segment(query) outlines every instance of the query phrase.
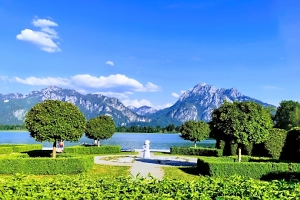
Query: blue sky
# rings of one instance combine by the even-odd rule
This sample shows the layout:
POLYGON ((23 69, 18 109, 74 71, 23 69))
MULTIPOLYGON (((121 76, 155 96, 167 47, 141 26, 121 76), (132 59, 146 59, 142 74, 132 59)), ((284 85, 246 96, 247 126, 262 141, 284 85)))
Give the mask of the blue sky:
POLYGON ((92 0, 86 1, 32 0, 28 1, 0 0, 0 86, 0 93, 5 94, 16 92, 26 94, 33 90, 39 90, 51 85, 78 90, 82 93, 101 93, 105 95, 118 98, 126 105, 140 106, 145 105, 160 109, 174 104, 183 91, 187 90, 200 83, 210 84, 218 88, 236 88, 243 94, 276 105, 283 100, 291 100, 300 101, 300 1, 296 0, 199 0, 195 1, 155 0, 150 1, 130 0, 92 0))

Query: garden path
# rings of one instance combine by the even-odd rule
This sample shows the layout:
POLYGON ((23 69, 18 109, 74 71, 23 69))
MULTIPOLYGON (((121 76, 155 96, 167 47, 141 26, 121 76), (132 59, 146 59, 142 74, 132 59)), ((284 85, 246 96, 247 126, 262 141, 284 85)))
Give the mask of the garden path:
POLYGON ((180 156, 173 156, 165 155, 167 156, 154 155, 151 151, 151 159, 143 159, 142 156, 143 152, 140 150, 135 150, 140 153, 137 155, 125 155, 119 156, 121 155, 101 156, 95 156, 95 160, 94 160, 96 164, 114 165, 123 166, 131 166, 130 172, 135 178, 138 174, 144 177, 148 177, 148 174, 158 179, 162 179, 164 175, 164 170, 163 172, 162 166, 197 166, 197 159, 188 157, 180 156))

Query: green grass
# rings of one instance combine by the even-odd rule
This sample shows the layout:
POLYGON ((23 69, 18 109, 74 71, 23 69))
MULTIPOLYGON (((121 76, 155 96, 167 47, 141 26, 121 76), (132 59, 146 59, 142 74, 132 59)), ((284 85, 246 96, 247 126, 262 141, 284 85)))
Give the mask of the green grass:
POLYGON ((163 156, 177 156, 191 158, 197 158, 200 156, 193 155, 189 155, 175 154, 171 154, 167 152, 153 152, 154 155, 163 156))
MULTIPOLYGON (((85 175, 93 177, 113 177, 126 176, 130 175, 130 170, 129 172, 130 166, 118 166, 106 165, 102 165, 94 164, 93 169, 92 169, 89 171, 81 174, 67 175, 59 175, 60 176, 66 176, 70 177, 71 176, 75 177, 78 176, 85 175)), ((27 175, 25 176, 29 179, 39 179, 37 180, 44 179, 51 179, 57 176, 59 176, 57 175, 27 175)), ((15 176, 16 175, 12 175, 0 174, 0 178, 11 178, 15 176)))
POLYGON ((202 178, 203 178, 203 176, 198 174, 197 169, 197 167, 162 167, 164 171, 164 178, 169 179, 175 180, 192 181, 196 181, 202 178))

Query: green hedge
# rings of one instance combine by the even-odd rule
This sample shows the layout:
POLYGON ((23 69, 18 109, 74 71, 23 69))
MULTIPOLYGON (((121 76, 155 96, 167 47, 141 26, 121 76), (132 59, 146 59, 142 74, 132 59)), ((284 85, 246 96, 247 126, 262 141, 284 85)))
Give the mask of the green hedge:
POLYGON ((7 146, 1 147, 0 145, 0 154, 11 154, 13 151, 12 147, 5 147, 7 146))
POLYGON ((233 141, 217 140, 216 143, 216 147, 217 149, 221 149, 223 152, 223 156, 232 156, 237 155, 237 149, 238 145, 237 144, 232 142, 233 141))
POLYGON ((110 154, 117 153, 121 152, 121 147, 119 146, 99 146, 101 147, 95 146, 73 146, 71 147, 65 147, 64 150, 65 153, 86 154, 84 155, 95 154, 110 154))
POLYGON ((20 158, 22 157, 14 158, 16 157, 8 158, 0 158, 0 174, 12 174, 21 173, 26 174, 45 175, 68 174, 75 174, 91 170, 94 164, 94 160, 93 156, 76 156, 74 157, 63 157, 54 159, 52 158, 20 158))
POLYGON ((293 162, 300 162, 300 128, 298 127, 296 127, 289 131, 288 131, 287 135, 280 157, 280 159, 289 160, 293 162))
POLYGON ((0 154, 7 154, 12 153, 25 152, 33 150, 40 150, 42 149, 42 145, 40 144, 1 144, 0 147, 0 154))
POLYGON ((172 154, 189 155, 206 156, 213 156, 218 157, 222 156, 223 153, 222 150, 214 148, 201 148, 183 147, 171 147, 170 149, 170 153, 172 154))
MULTIPOLYGON (((240 163, 236 162, 232 162, 230 158, 222 159, 224 158, 212 159, 209 157, 205 157, 203 158, 198 158, 197 165, 198 172, 203 175, 207 175, 215 177, 229 177, 234 175, 238 175, 249 178, 262 178, 267 176, 271 174, 290 173, 300 173, 300 164, 292 163, 285 163, 263 162, 242 162, 240 163)), ((248 160, 251 161, 251 159, 248 160)))
POLYGON ((265 156, 269 156, 275 158, 279 158, 283 148, 287 135, 287 134, 286 130, 275 128, 274 128, 269 131, 269 135, 266 141, 263 143, 265 151, 268 154, 265 156))

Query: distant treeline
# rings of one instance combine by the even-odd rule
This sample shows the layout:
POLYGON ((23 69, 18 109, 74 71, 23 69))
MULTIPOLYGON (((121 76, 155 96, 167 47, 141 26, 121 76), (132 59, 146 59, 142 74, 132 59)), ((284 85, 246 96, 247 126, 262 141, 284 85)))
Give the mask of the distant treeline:
POLYGON ((145 126, 132 126, 128 127, 124 126, 116 127, 116 132, 123 132, 140 133, 178 133, 180 129, 180 126, 176 126, 173 124, 171 124, 165 127, 155 126, 157 127, 145 126))
MULTIPOLYGON (((180 129, 180 126, 176 126, 173 124, 171 124, 165 127, 155 126, 157 127, 145 126, 132 126, 128 127, 124 126, 116 127, 116 132, 122 132, 141 133, 178 133, 180 129)), ((25 126, 25 124, 11 125, 6 125, 0 124, 0 130, 10 131, 27 130, 25 126)))
POLYGON ((25 124, 10 125, 6 125, 0 124, 0 130, 8 130, 6 131, 11 130, 27 130, 25 126, 25 124))

